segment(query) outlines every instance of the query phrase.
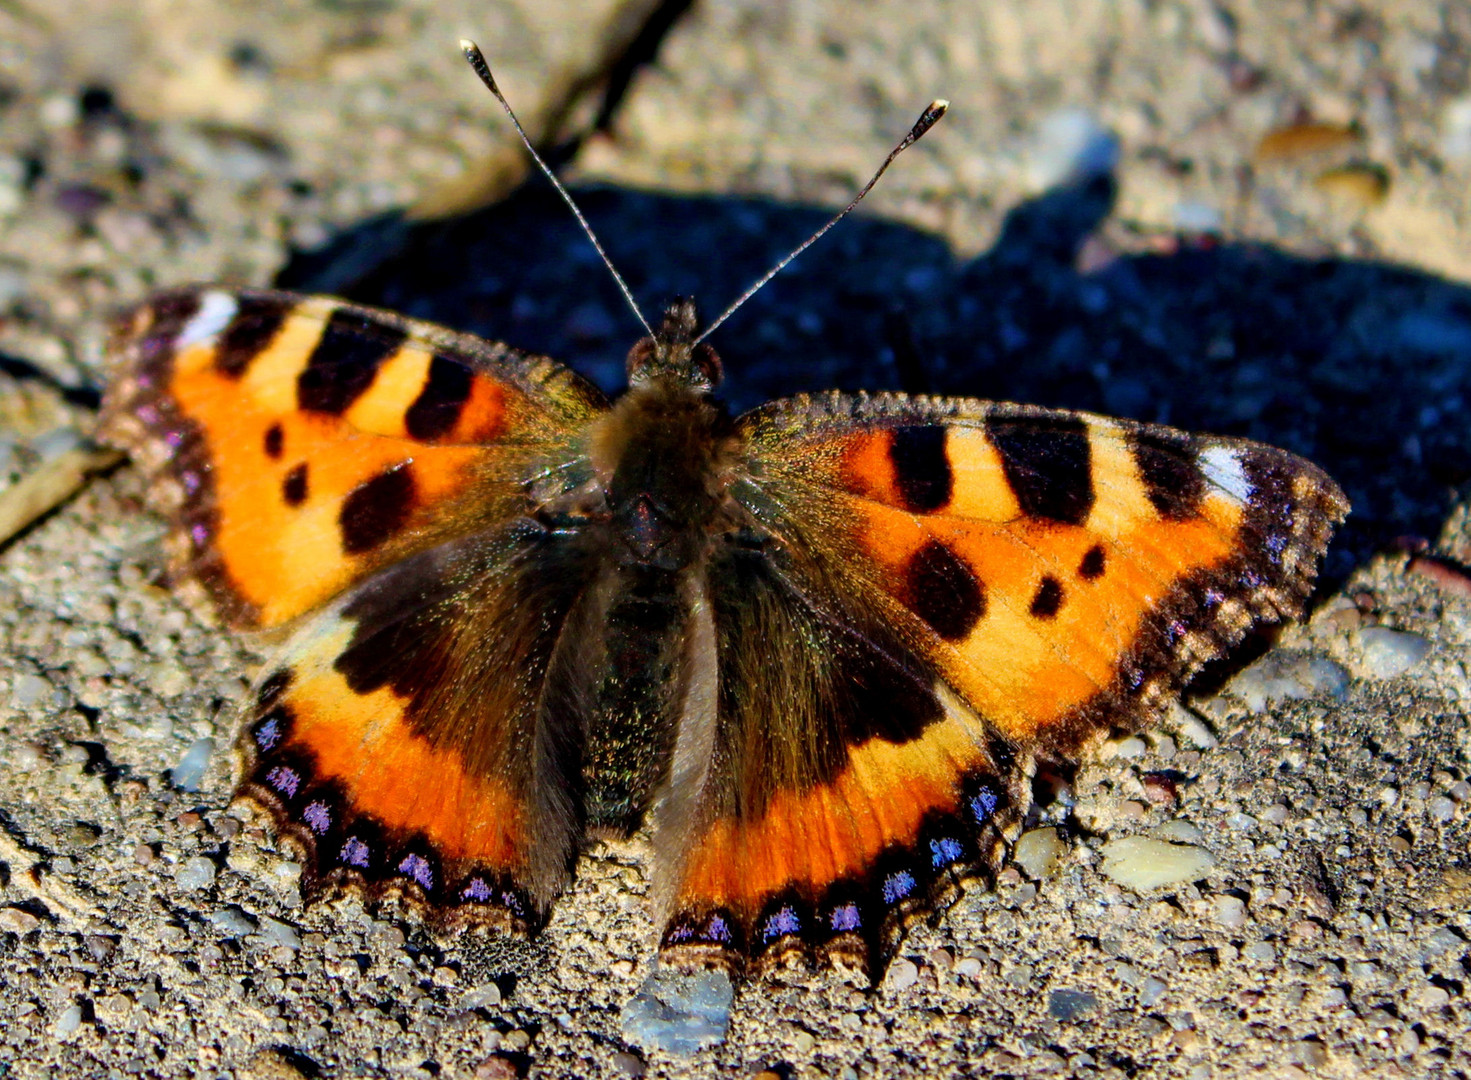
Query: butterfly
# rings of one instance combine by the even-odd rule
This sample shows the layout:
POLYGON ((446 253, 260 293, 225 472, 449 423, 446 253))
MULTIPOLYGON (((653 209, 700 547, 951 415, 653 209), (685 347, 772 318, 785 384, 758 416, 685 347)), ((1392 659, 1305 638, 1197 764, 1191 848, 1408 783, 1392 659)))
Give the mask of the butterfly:
POLYGON ((262 808, 303 861, 303 890, 313 898, 347 888, 416 907, 444 931, 474 924, 529 934, 543 926, 590 838, 649 829, 664 961, 757 974, 806 959, 877 973, 914 920, 947 905, 966 882, 995 872, 1028 807, 1035 763, 1070 757, 1102 733, 1154 721, 1193 673, 1259 626, 1301 614, 1333 527, 1349 510, 1341 490, 1311 462, 1267 446, 1084 413, 960 398, 830 393, 794 396, 733 416, 716 393, 723 369, 688 300, 676 300, 627 357, 628 389, 614 400, 553 359, 338 299, 201 286, 158 294, 117 322, 101 431, 149 474, 155 503, 171 518, 171 567, 237 628, 285 635, 244 707, 241 796, 262 808))

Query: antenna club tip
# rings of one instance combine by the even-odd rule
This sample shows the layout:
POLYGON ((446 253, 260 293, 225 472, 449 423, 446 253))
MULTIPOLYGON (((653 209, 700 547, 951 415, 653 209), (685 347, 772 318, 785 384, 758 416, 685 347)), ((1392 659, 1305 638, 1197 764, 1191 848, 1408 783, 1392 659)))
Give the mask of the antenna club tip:
POLYGON ((476 43, 467 38, 461 38, 458 43, 460 50, 467 55, 471 55, 480 51, 476 43))
POLYGON ((943 115, 950 108, 950 103, 948 99, 935 99, 930 105, 927 111, 932 112, 938 115, 943 115))

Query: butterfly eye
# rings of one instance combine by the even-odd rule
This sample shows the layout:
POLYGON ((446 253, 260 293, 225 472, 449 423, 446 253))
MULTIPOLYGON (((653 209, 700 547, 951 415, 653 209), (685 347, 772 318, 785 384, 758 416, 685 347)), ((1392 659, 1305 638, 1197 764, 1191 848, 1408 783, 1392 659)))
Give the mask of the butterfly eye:
POLYGON ((717 353, 709 345, 699 344, 692 351, 691 362, 694 373, 702 377, 703 382, 711 389, 719 385, 723 377, 723 366, 717 353))

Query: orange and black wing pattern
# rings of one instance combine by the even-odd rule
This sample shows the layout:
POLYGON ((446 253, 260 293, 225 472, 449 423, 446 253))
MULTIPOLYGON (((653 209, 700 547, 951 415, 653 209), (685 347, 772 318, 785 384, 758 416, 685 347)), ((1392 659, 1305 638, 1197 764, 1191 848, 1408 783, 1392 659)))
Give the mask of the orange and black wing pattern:
POLYGON ((329 298, 203 288, 159 294, 118 322, 109 351, 119 366, 104 406, 101 435, 128 450, 152 477, 155 502, 176 522, 170 553, 177 577, 200 584, 232 625, 253 630, 277 627, 319 606, 351 584, 414 553, 512 514, 529 461, 576 458, 572 442, 606 405, 601 393, 559 364, 496 344, 329 298))
POLYGON ((196 583, 234 626, 295 631, 257 685, 241 741, 246 767, 240 793, 263 806, 304 853, 307 893, 347 884, 427 902, 445 919, 534 926, 565 878, 580 837, 570 801, 578 769, 546 723, 557 704, 545 687, 567 650, 561 630, 591 569, 582 551, 546 542, 547 529, 524 516, 528 490, 559 491, 585 481, 586 459, 577 442, 606 404, 598 391, 554 362, 385 313, 322 298, 204 288, 158 295, 119 322, 110 350, 120 366, 104 407, 103 436, 129 450, 151 475, 154 500, 171 516, 173 568, 182 581, 196 583))
POLYGON ((1334 524, 1348 512, 1342 492, 1313 464, 1271 447, 1076 413, 966 400, 831 395, 773 403, 740 419, 747 457, 731 494, 753 521, 747 545, 729 544, 708 570, 718 684, 711 763, 695 788, 667 802, 662 825, 684 836, 678 859, 668 870, 664 948, 670 959, 766 965, 811 952, 855 967, 883 961, 908 920, 945 902, 960 879, 991 871, 1028 800, 1028 775, 1036 757, 1069 753, 1097 733, 1150 721, 1190 676, 1257 626, 1300 614, 1334 524))

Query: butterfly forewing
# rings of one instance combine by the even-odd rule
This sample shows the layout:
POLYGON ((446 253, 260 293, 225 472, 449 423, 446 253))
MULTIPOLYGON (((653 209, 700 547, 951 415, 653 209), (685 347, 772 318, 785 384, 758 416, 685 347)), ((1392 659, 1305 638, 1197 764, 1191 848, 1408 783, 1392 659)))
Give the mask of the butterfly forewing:
POLYGON ((171 547, 178 576, 198 582, 236 626, 275 627, 313 609, 354 582, 413 553, 520 512, 520 486, 532 461, 555 460, 568 475, 576 471, 576 437, 605 404, 598 390, 550 360, 337 300, 280 293, 195 289, 159 295, 120 321, 110 351, 122 366, 106 400, 101 433, 132 451, 157 481, 153 490, 177 523, 171 547))

